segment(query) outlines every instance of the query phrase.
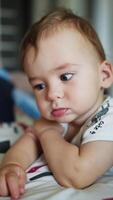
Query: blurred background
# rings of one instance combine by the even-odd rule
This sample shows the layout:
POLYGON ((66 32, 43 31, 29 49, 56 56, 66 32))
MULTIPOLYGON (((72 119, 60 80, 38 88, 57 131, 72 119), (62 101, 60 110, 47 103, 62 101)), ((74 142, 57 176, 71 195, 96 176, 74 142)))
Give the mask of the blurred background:
MULTIPOLYGON (((112 39, 113 33, 113 0, 26 0, 0 0, 0 66, 6 69, 11 73, 14 82, 16 86, 28 91, 30 90, 29 86, 22 72, 22 69, 19 62, 19 51, 20 43, 25 33, 32 23, 36 21, 45 14, 52 9, 56 7, 65 7, 70 8, 79 15, 84 17, 90 21, 95 28, 99 35, 102 43, 104 47, 108 60, 113 61, 113 37, 112 39)), ((109 93, 113 94, 113 89, 111 89, 109 93)))
POLYGON ((31 24, 45 14, 50 10, 56 7, 61 6, 65 7, 70 8, 77 14, 86 18, 93 24, 97 31, 100 36, 102 42, 104 46, 108 59, 112 60, 113 62, 113 42, 112 38, 113 34, 113 0, 26 0, 9 0, 0 0, 0 61, 1 65, 2 65, 10 70, 20 70, 20 67, 18 57, 18 53, 20 42, 24 34, 31 24))

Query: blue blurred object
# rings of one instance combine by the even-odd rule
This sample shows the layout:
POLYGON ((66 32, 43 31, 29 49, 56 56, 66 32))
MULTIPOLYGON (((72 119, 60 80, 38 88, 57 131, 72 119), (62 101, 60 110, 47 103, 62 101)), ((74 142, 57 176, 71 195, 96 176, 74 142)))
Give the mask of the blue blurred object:
POLYGON ((30 94, 26 93, 23 91, 19 89, 17 89, 15 88, 12 93, 13 98, 16 106, 26 113, 27 114, 34 119, 35 119, 39 118, 40 114, 40 112, 38 110, 36 103, 34 99, 30 94))
POLYGON ((7 72, 4 68, 0 67, 0 77, 3 78, 3 79, 11 82, 11 78, 9 72, 7 72))
MULTIPOLYGON (((22 91, 22 90, 15 87, 12 82, 11 77, 8 71, 3 68, 0 68, 0 78, 5 80, 8 83, 13 85, 13 88, 11 92, 12 100, 13 102, 14 100, 14 105, 16 106, 24 112, 29 116, 34 119, 36 119, 40 117, 40 113, 38 109, 37 105, 33 96, 26 92, 22 91)), ((7 89, 8 91, 8 88, 7 89)))

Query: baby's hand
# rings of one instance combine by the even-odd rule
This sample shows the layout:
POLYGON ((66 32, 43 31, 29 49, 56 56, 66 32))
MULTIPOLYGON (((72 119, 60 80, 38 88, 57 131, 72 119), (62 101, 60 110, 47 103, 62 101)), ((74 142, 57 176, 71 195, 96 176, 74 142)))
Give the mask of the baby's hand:
POLYGON ((41 118, 35 122, 34 125, 36 132, 35 133, 38 137, 40 140, 40 136, 44 133, 45 133, 50 130, 53 130, 53 133, 55 129, 56 131, 57 129, 58 133, 63 134, 64 132, 64 128, 60 123, 52 121, 47 120, 43 118, 41 118))
POLYGON ((7 164, 0 169, 0 196, 6 196, 10 195, 12 199, 16 199, 15 200, 19 198, 21 194, 25 193, 24 192, 24 190, 26 179, 26 174, 23 168, 17 164, 15 163, 16 164, 12 163, 8 163, 10 164, 7 164))

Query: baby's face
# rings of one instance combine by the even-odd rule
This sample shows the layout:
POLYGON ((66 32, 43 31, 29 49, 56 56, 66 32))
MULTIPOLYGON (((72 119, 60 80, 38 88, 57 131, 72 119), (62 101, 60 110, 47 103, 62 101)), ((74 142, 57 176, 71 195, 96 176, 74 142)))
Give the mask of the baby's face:
POLYGON ((101 87, 102 71, 101 73, 100 62, 98 56, 91 44, 79 33, 72 30, 65 29, 56 33, 51 36, 40 41, 38 52, 37 54, 32 47, 28 52, 26 58, 25 66, 25 70, 27 74, 35 94, 37 103, 41 112, 43 116, 50 120, 55 120, 59 122, 70 122, 74 121, 77 123, 82 123, 95 111, 102 101, 103 95, 101 87))

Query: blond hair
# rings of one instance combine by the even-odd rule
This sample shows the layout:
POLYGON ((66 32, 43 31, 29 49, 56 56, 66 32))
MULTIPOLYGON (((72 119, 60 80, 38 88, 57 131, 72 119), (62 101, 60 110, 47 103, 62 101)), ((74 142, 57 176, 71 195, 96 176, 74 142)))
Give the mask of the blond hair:
POLYGON ((44 16, 41 20, 33 24, 29 31, 28 31, 23 39, 21 47, 21 61, 23 65, 23 63, 29 47, 33 47, 37 49, 38 49, 38 45, 40 40, 47 37, 48 36, 52 35, 55 32, 64 27, 69 28, 73 28, 78 31, 92 44, 98 55, 100 59, 100 61, 102 61, 106 59, 105 53, 102 45, 96 32, 89 22, 85 19, 79 16, 75 15, 72 11, 68 9, 60 8, 61 9, 57 9, 44 16))

